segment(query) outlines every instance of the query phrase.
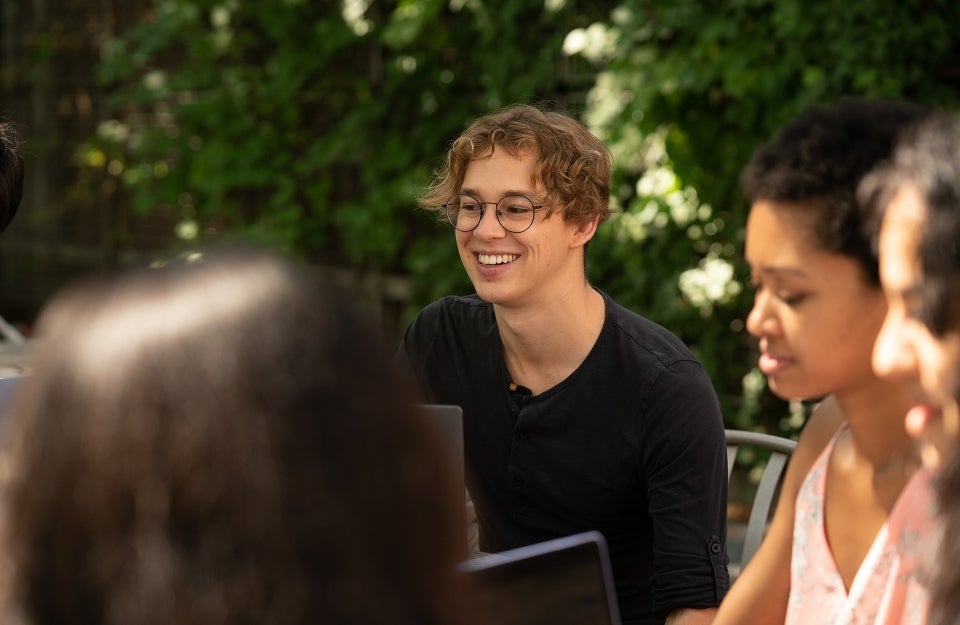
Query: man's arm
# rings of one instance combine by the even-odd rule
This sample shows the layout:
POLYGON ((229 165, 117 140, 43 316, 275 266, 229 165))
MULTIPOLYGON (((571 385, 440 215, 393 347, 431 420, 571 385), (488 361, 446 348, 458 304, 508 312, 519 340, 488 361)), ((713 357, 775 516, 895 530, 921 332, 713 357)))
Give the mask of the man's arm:
POLYGON ((698 611, 716 608, 730 586, 723 545, 727 514, 727 453, 722 415, 712 383, 698 363, 692 360, 679 360, 663 370, 645 396, 646 401, 642 423, 642 468, 647 491, 647 507, 653 527, 653 573, 651 577, 654 610, 662 614, 678 614, 685 610, 698 611))
POLYGON ((813 413, 806 424, 789 462, 778 502, 770 528, 757 551, 730 589, 713 621, 713 625, 782 625, 785 620, 790 588, 790 573, 794 528, 795 504, 800 487, 810 469, 843 421, 842 413, 833 399, 828 397, 813 413))

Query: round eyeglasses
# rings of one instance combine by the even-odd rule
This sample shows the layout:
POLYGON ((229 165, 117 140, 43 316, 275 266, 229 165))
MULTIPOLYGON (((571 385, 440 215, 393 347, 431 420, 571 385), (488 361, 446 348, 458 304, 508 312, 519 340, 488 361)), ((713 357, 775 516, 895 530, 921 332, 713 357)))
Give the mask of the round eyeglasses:
POLYGON ((547 205, 534 205, 532 200, 522 195, 508 195, 502 198, 497 202, 482 202, 468 194, 462 193, 454 196, 446 203, 442 205, 448 220, 455 229, 465 232, 470 232, 477 228, 482 218, 485 205, 495 205, 495 216, 502 227, 507 231, 514 233, 524 232, 532 226, 535 216, 535 210, 547 205))

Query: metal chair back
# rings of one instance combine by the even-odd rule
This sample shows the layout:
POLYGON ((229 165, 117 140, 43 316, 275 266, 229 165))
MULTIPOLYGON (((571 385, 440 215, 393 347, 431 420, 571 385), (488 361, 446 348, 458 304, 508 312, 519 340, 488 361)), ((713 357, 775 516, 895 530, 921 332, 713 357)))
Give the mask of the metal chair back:
POLYGON ((763 470, 752 501, 742 548, 738 553, 730 553, 731 568, 738 572, 753 556, 760 544, 766 531, 769 516, 779 494, 779 486, 784 475, 787 462, 796 445, 795 441, 783 437, 762 433, 727 429, 726 433, 728 469, 728 479, 731 475, 739 452, 743 447, 752 447, 771 452, 763 470))

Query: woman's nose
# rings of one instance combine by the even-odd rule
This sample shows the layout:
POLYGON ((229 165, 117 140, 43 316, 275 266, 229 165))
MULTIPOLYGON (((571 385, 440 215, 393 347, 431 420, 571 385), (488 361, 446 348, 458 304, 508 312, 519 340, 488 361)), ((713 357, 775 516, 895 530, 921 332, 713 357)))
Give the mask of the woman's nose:
POLYGON ((772 334, 778 331, 779 327, 778 319, 770 306, 769 298, 764 290, 758 290, 754 298, 754 302, 746 320, 746 327, 751 336, 758 337, 772 334))
POLYGON ((872 356, 872 365, 875 372, 878 376, 888 378, 896 378, 911 375, 916 370, 916 359, 914 350, 904 336, 905 328, 893 312, 889 311, 875 340, 872 356))

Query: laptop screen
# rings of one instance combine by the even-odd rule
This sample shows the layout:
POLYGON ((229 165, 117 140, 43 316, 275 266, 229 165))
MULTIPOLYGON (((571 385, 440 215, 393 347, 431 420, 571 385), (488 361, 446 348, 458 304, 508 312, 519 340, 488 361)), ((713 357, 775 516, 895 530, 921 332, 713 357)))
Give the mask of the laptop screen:
POLYGON ((495 554, 489 554, 463 562, 459 568, 469 576, 481 604, 480 608, 500 625, 619 625, 620 621, 606 543, 600 532, 587 532, 495 554))

